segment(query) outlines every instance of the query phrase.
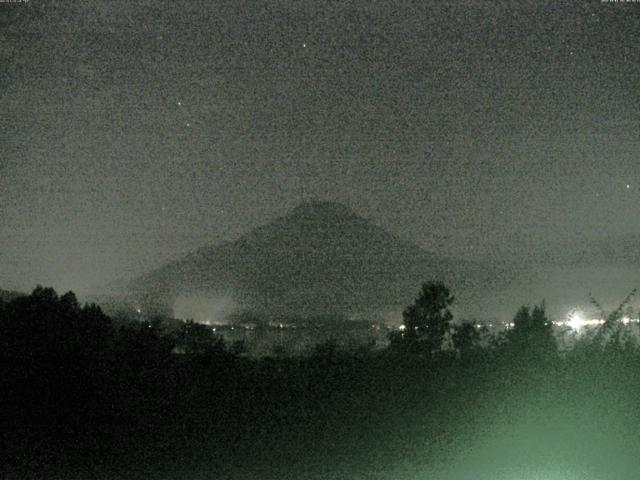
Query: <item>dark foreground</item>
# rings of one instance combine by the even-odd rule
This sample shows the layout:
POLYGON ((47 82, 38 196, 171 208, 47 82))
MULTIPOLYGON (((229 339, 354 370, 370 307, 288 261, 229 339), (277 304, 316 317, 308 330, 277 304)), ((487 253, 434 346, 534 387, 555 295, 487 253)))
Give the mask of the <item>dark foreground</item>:
POLYGON ((640 472, 640 351, 630 342, 602 345, 586 340, 562 355, 548 349, 543 352, 497 342, 491 346, 429 356, 398 350, 342 352, 326 344, 309 357, 251 360, 235 354, 221 344, 194 344, 183 354, 172 353, 176 342, 152 326, 144 325, 115 328, 98 310, 55 297, 2 306, 1 423, 0 427, 1 477, 7 479, 379 479, 632 479, 640 472))

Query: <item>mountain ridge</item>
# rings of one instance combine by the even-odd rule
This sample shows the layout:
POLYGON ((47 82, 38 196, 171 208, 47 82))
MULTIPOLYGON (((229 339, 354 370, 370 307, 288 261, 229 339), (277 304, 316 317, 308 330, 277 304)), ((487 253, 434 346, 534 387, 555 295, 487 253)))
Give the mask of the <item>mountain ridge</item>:
POLYGON ((336 202, 311 201, 302 203, 286 214, 253 229, 238 239, 200 248, 194 252, 136 279, 129 284, 128 289, 135 301, 149 308, 160 305, 170 310, 178 298, 184 297, 220 299, 238 309, 251 310, 263 314, 309 317, 329 314, 347 316, 392 310, 398 313, 413 299, 422 282, 428 280, 442 280, 454 288, 467 289, 474 283, 474 266, 469 262, 449 258, 427 251, 356 214, 351 208, 336 202))

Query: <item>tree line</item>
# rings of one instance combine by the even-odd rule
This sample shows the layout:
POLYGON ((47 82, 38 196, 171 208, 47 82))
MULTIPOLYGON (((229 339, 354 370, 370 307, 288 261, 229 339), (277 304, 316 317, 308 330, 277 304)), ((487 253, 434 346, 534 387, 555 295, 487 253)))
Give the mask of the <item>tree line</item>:
MULTIPOLYGON (((455 298, 443 283, 427 282, 403 314, 404 330, 392 333, 388 349, 347 351, 329 343, 321 344, 308 356, 289 357, 284 355, 255 359, 243 355, 242 345, 230 345, 208 327, 188 321, 168 330, 161 319, 131 322, 106 316, 97 305, 81 305, 72 293, 58 295, 53 289, 37 287, 31 294, 0 303, 0 471, 7 478, 175 478, 205 467, 221 478, 254 478, 257 470, 262 478, 282 478, 296 469, 335 468, 365 476, 398 458, 427 463, 442 453, 440 449, 474 435, 493 418, 488 405, 501 403, 503 398, 567 398, 586 404, 600 398, 609 409, 615 398, 640 395, 640 353, 627 327, 619 321, 624 305, 607 315, 603 326, 576 342, 573 350, 560 354, 544 304, 517 310, 512 328, 494 336, 470 323, 453 323, 451 308, 455 298), (430 442, 418 448, 414 439, 426 434, 430 442), (593 385, 607 385, 606 396, 593 385)), ((332 478, 325 472, 317 478, 332 478)))

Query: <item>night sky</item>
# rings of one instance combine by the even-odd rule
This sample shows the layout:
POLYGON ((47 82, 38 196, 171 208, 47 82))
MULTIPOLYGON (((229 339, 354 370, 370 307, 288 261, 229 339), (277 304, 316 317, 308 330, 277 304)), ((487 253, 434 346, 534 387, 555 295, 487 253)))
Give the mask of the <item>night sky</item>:
MULTIPOLYGON (((622 241, 640 233, 640 47, 640 3, 585 1, 308 1, 97 1, 50 2, 34 0, 0 5, 0 287, 29 290, 37 283, 83 292, 117 279, 133 277, 205 245, 236 237, 312 198, 342 202, 385 228, 433 251, 491 262, 545 262, 553 251, 570 257, 572 245, 622 241)), ((622 298, 632 286, 614 274, 605 281, 618 287, 622 298)))

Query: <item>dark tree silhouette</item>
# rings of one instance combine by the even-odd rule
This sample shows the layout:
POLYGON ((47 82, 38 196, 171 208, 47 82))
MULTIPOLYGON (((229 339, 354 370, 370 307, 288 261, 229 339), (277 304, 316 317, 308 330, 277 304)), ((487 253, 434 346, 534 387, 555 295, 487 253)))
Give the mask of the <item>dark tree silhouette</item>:
POLYGON ((463 357, 477 348, 481 338, 481 331, 471 322, 465 322, 454 326, 454 332, 452 338, 454 348, 459 352, 461 357, 463 357))
POLYGON ((37 286, 30 296, 18 297, 5 306, 0 324, 0 332, 3 339, 4 354, 20 357, 81 356, 95 356, 96 352, 101 351, 106 347, 111 328, 110 319, 94 304, 81 307, 73 293, 69 292, 59 297, 54 289, 37 286))
POLYGON ((441 282, 427 282, 422 285, 421 292, 412 305, 408 306, 403 313, 404 323, 406 329, 403 335, 404 342, 410 350, 432 354, 440 351, 445 335, 450 327, 453 317, 449 309, 454 300, 448 288, 441 282))
POLYGON ((592 304, 599 312, 604 322, 597 331, 594 340, 596 344, 604 345, 612 342, 619 345, 627 341, 627 330, 621 322, 625 308, 629 311, 629 317, 633 312, 632 307, 630 311, 630 303, 638 291, 634 288, 622 301, 616 309, 607 314, 604 309, 590 292, 589 297, 592 304))
POLYGON ((523 355, 528 357, 533 356, 540 358, 551 355, 557 351, 557 345, 553 333, 553 324, 546 314, 544 302, 542 304, 531 308, 527 306, 522 306, 516 314, 513 320, 514 327, 507 334, 507 340, 509 345, 513 347, 518 355, 523 355))

